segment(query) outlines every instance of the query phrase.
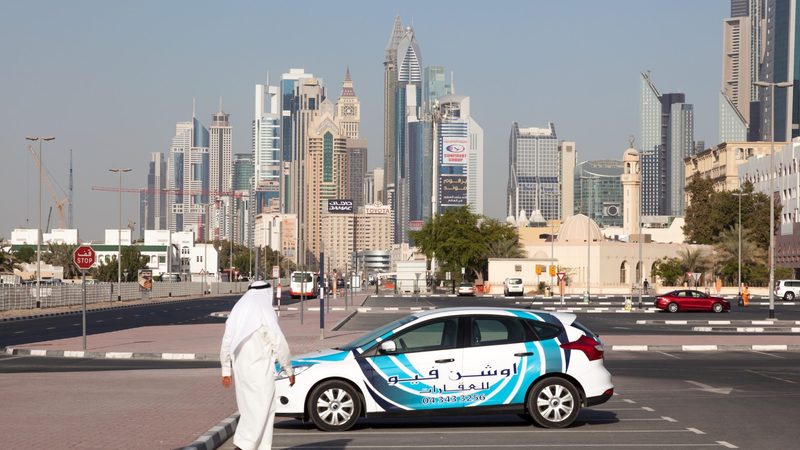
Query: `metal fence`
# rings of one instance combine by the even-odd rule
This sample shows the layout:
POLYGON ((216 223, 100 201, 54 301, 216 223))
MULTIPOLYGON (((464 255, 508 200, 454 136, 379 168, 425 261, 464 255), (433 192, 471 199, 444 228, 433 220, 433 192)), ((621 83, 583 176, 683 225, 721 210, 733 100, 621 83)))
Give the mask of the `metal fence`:
MULTIPOLYGON (((87 304, 113 303, 119 299, 124 301, 173 297, 194 296, 241 293, 247 290, 249 282, 229 282, 209 283, 205 285, 201 282, 154 282, 152 289, 149 293, 140 292, 138 283, 131 282, 119 284, 112 283, 87 284, 86 289, 87 304)), ((78 306, 82 304, 82 284, 69 284, 40 286, 40 298, 37 298, 37 290, 35 285, 26 285, 0 286, 0 311, 23 309, 50 308, 69 306, 78 306)))

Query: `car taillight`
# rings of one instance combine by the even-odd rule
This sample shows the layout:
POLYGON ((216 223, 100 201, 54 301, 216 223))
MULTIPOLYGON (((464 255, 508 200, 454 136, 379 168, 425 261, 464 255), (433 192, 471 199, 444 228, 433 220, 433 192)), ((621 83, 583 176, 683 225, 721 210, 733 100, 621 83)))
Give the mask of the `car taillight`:
POLYGON ((604 348, 602 344, 589 336, 583 335, 578 340, 568 343, 563 344, 559 347, 566 350, 581 350, 587 357, 591 361, 602 359, 604 354, 604 348))

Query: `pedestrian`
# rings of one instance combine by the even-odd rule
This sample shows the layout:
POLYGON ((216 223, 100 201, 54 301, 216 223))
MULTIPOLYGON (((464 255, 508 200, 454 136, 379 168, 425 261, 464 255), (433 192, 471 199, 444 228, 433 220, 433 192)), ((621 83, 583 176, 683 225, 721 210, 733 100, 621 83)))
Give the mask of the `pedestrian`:
POLYGON ((645 295, 647 295, 649 288, 649 283, 647 279, 644 279, 643 285, 644 289, 644 291, 645 295))
POLYGON ((267 450, 272 448, 273 429, 276 406, 275 376, 276 362, 287 372, 290 386, 294 385, 295 379, 291 366, 289 346, 280 328, 272 305, 273 293, 271 285, 263 281, 256 281, 234 306, 227 320, 221 346, 220 357, 222 368, 222 386, 229 388, 234 377, 236 400, 240 417, 233 441, 234 445, 241 450, 267 450))
POLYGON ((746 307, 749 305, 749 301, 750 295, 749 288, 747 284, 744 284, 742 292, 742 298, 743 306, 746 307))

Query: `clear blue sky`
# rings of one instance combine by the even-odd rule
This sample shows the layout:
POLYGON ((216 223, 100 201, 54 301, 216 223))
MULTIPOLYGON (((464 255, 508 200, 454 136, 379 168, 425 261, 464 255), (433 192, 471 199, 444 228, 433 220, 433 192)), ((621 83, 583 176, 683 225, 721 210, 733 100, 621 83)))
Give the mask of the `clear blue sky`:
MULTIPOLYGON (((36 226, 38 178, 26 146, 25 135, 54 135, 56 140, 45 145, 45 163, 57 183, 67 190, 68 153, 73 148, 75 172, 75 221, 83 240, 103 240, 103 229, 117 227, 117 195, 91 191, 92 185, 115 186, 118 179, 106 170, 111 167, 131 167, 135 171, 124 178, 125 187, 144 187, 149 152, 167 152, 176 122, 191 119, 192 99, 197 98, 197 115, 207 127, 221 95, 234 127, 234 153, 250 152, 254 84, 265 81, 268 71, 273 82, 291 67, 301 67, 325 80, 330 98, 338 98, 346 66, 350 66, 355 89, 362 103, 362 135, 370 142, 369 167, 382 165, 383 55, 395 14, 415 27, 424 65, 441 65, 454 72, 457 93, 471 97, 472 114, 485 130, 485 202, 488 216, 504 217, 510 123, 541 127, 553 120, 560 139, 577 141, 578 159, 620 159, 629 135, 638 133, 639 72, 649 69, 660 92, 684 92, 695 107, 695 138, 711 146, 717 138, 717 101, 720 88, 722 21, 730 13, 728 0, 664 0, 439 2, 333 1, 276 2, 254 1, 97 1, 0 1, 0 137, 2 206, 0 236, 9 237, 14 227, 36 226)), ((126 194, 123 221, 138 220, 138 195, 126 194)), ((44 218, 53 201, 44 191, 44 218)), ((54 211, 51 226, 58 225, 54 211)))

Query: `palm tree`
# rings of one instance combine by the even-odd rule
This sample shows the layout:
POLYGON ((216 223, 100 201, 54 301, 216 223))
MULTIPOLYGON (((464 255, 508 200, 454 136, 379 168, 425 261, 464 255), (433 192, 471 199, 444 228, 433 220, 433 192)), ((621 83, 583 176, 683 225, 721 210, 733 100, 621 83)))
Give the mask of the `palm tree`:
MULTIPOLYGON (((731 282, 737 282, 739 258, 739 236, 738 223, 722 233, 715 247, 715 264, 721 274, 731 282)), ((753 270, 767 265, 767 251, 759 246, 753 238, 752 233, 747 230, 743 229, 741 245, 742 281, 755 281, 753 277, 760 279, 759 273, 764 271, 753 270)))
POLYGON ((44 255, 44 261, 49 264, 63 267, 64 271, 64 278, 68 279, 75 278, 79 272, 73 261, 73 253, 76 247, 72 245, 64 244, 55 244, 51 243, 49 246, 49 252, 44 255))
MULTIPOLYGON (((13 273, 14 270, 19 268, 19 267, 14 257, 11 253, 6 251, 4 248, 0 247, 0 273, 13 273)), ((1 243, 4 239, 0 239, 1 243)))

